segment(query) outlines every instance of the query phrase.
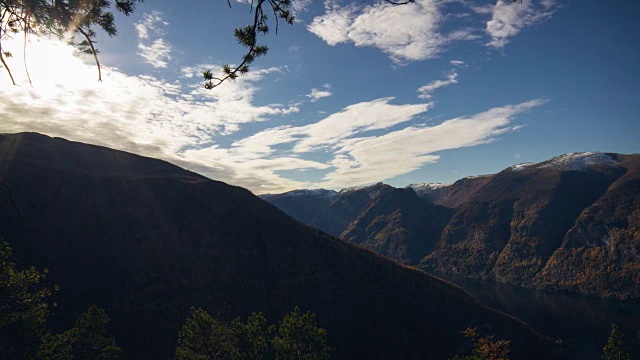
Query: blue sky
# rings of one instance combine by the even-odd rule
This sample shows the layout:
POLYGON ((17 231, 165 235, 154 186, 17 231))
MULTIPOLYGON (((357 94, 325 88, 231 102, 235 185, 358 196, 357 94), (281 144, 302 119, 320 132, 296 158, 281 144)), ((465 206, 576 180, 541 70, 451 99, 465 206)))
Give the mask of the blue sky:
POLYGON ((516 163, 541 161, 564 153, 586 151, 640 153, 640 29, 640 4, 633 2, 523 0, 523 4, 458 0, 419 0, 406 6, 392 6, 379 1, 293 0, 298 20, 292 27, 281 22, 277 36, 274 31, 264 38, 270 54, 257 60, 248 76, 210 91, 201 88, 200 72, 240 60, 243 51, 232 36, 233 29, 251 22, 250 6, 245 2, 198 0, 147 0, 129 17, 117 16, 119 36, 98 38, 104 81, 97 83, 97 71, 90 58, 72 57, 72 50, 54 38, 30 38, 26 57, 34 87, 28 85, 23 65, 21 36, 2 40, 3 49, 13 51, 10 64, 19 86, 11 86, 3 68, 0 74, 0 132, 34 131, 164 159, 210 177, 247 188, 257 193, 278 192, 299 188, 340 188, 382 181, 398 187, 419 182, 449 183, 466 176, 493 173, 516 163))

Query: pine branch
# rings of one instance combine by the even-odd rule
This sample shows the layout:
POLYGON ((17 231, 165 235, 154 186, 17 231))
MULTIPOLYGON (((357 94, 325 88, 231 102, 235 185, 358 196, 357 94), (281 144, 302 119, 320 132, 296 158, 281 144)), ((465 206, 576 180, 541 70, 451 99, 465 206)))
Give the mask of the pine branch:
POLYGON ((98 59, 97 52, 93 45, 93 42, 88 34, 80 27, 79 28, 78 26, 77 31, 85 37, 86 41, 90 47, 91 52, 94 58, 98 71, 98 81, 102 83, 101 72, 101 66, 98 59))

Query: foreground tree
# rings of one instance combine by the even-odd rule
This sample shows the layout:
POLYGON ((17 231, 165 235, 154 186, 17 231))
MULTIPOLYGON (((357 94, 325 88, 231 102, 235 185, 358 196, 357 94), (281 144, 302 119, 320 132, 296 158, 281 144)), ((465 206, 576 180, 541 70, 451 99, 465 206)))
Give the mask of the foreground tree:
POLYGON ((506 340, 494 340, 494 336, 480 337, 480 336, 476 328, 468 328, 461 332, 465 335, 464 336, 472 341, 474 345, 471 355, 464 356, 460 355, 455 356, 452 360, 508 360, 509 348, 510 342, 506 340))
POLYGON ((277 359, 286 360, 323 360, 331 358, 334 349, 328 345, 326 330, 318 327, 315 318, 315 314, 309 312, 303 313, 297 306, 293 311, 285 316, 278 324, 278 335, 273 340, 274 351, 277 359))
POLYGON ((45 339, 40 354, 40 358, 52 360, 75 360, 88 359, 115 360, 119 358, 122 352, 121 348, 117 346, 114 338, 107 337, 107 326, 110 320, 105 311, 95 306, 91 306, 77 321, 73 328, 57 335, 48 335, 45 339))
POLYGON ((624 340, 625 334, 621 332, 616 324, 612 324, 610 337, 608 339, 606 344, 603 349, 603 353, 602 360, 630 360, 630 352, 629 348, 625 347, 624 340))
POLYGON ((239 317, 228 323, 222 322, 214 318, 202 309, 191 309, 191 316, 187 319, 178 336, 178 346, 175 353, 174 360, 215 360, 219 359, 240 360, 264 360, 268 359, 289 360, 320 360, 329 359, 334 349, 328 345, 326 338, 326 330, 318 327, 315 321, 315 315, 309 312, 303 314, 297 307, 279 322, 276 336, 275 326, 267 324, 265 317, 260 313, 253 313, 244 324, 239 317))
POLYGON ((48 306, 44 299, 51 294, 51 290, 40 283, 46 276, 46 270, 41 272, 32 267, 22 270, 18 270, 12 258, 12 250, 8 243, 0 241, 0 359, 36 359, 40 350, 41 342, 46 332, 46 321, 48 314, 48 306))
POLYGON ((53 290, 41 283, 47 273, 46 269, 41 272, 32 267, 19 271, 12 257, 12 250, 8 243, 0 241, 0 359, 27 360, 35 359, 64 360, 98 359, 105 360, 114 360, 119 358, 121 350, 115 343, 115 339, 106 337, 109 318, 103 309, 93 306, 76 322, 75 327, 61 334, 53 335, 46 329, 46 322, 49 314, 48 305, 45 300, 53 290))
POLYGON ((236 327, 234 323, 227 325, 214 318, 205 311, 199 308, 197 309, 191 308, 191 317, 188 317, 178 336, 178 346, 175 353, 175 360, 188 360, 195 359, 207 360, 230 359, 228 360, 240 359, 239 341, 236 327))

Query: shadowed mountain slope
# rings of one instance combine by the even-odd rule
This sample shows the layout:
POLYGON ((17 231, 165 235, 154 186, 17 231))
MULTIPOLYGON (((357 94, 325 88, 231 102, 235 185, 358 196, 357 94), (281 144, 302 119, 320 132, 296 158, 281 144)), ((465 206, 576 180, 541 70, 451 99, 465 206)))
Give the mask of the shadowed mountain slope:
POLYGON ((318 213, 309 224, 314 227, 322 230, 334 236, 339 237, 341 233, 347 229, 352 221, 364 210, 371 201, 393 190, 391 186, 379 183, 368 187, 345 189, 340 192, 331 202, 328 206, 318 213))
POLYGON ((412 189, 393 189, 393 190, 371 201, 367 206, 340 236, 346 241, 385 255, 401 263, 408 264, 415 264, 434 247, 440 234, 453 213, 450 209, 430 203, 418 197, 412 189))
POLYGON ((0 234, 13 245, 15 257, 23 263, 49 268, 51 282, 60 285, 53 320, 58 329, 70 327, 79 314, 92 304, 104 307, 112 318, 111 331, 123 348, 126 359, 165 359, 171 357, 180 327, 192 306, 201 307, 215 315, 227 319, 262 310, 272 323, 296 306, 316 313, 320 324, 327 329, 338 359, 445 359, 469 348, 459 331, 471 325, 512 341, 513 358, 553 358, 546 343, 525 324, 483 306, 458 287, 417 270, 401 266, 376 254, 343 242, 299 223, 246 190, 208 179, 165 162, 108 149, 30 133, 0 135, 0 177, 11 189, 19 214, 11 207, 0 208, 0 234))

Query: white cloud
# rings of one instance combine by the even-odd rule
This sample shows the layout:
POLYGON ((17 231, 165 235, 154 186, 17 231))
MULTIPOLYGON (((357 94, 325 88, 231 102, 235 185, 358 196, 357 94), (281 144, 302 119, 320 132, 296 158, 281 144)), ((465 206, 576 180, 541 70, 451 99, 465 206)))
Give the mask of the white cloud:
POLYGON ((337 149, 354 140, 354 136, 373 130, 385 129, 411 120, 415 115, 427 111, 431 104, 406 105, 394 105, 389 103, 393 98, 385 98, 352 105, 315 123, 299 127, 281 126, 265 130, 235 142, 228 148, 210 147, 185 151, 184 156, 192 162, 199 161, 204 164, 214 158, 229 168, 241 168, 255 178, 261 179, 268 186, 253 187, 253 191, 272 192, 288 189, 317 186, 317 184, 296 182, 277 175, 276 171, 287 170, 315 169, 328 171, 334 165, 330 163, 308 160, 301 158, 311 153, 319 153, 332 148, 337 149), (287 150, 276 149, 284 145, 289 145, 287 150))
MULTIPOLYGON (((441 156, 433 154, 440 151, 489 143, 502 134, 514 131, 520 126, 510 125, 515 116, 532 108, 544 104, 544 100, 535 100, 515 105, 510 105, 494 108, 472 116, 449 119, 436 126, 417 125, 409 126, 381 135, 368 135, 370 130, 387 128, 405 123, 429 108, 430 104, 404 105, 390 105, 391 97, 352 105, 313 124, 298 127, 284 126, 268 129, 234 143, 230 149, 218 149, 217 157, 227 159, 253 172, 266 171, 262 176, 270 176, 275 170, 318 169, 327 172, 321 182, 307 183, 305 187, 320 187, 337 188, 381 181, 402 175, 439 160, 441 156), (301 160, 298 156, 322 153, 329 149, 330 160, 323 162, 301 160)), ((205 148, 204 152, 213 151, 205 148)))
POLYGON ((311 92, 305 96, 309 97, 311 102, 315 102, 320 99, 323 98, 331 96, 332 94, 330 91, 326 90, 321 90, 316 88, 312 88, 311 92))
POLYGON ((314 18, 312 23, 306 28, 332 46, 342 43, 352 43, 356 46, 368 46, 375 47, 388 54, 395 63, 429 59, 438 55, 446 44, 454 40, 469 39, 470 33, 466 30, 459 30, 447 35, 441 34, 438 30, 442 17, 435 0, 418 0, 413 3, 401 6, 396 6, 383 2, 363 7, 356 5, 342 6, 331 3, 327 5, 325 14, 314 18))
POLYGON ((451 60, 450 63, 455 66, 464 66, 465 64, 465 62, 460 60, 451 60))
POLYGON ((549 18, 553 12, 553 8, 555 4, 553 0, 543 0, 541 6, 536 6, 532 0, 525 0, 521 3, 513 3, 510 1, 498 0, 494 6, 482 8, 476 8, 476 12, 483 13, 489 9, 492 17, 486 24, 486 32, 492 38, 486 45, 498 48, 502 48, 508 44, 510 38, 516 35, 526 28, 549 18))
POLYGON ((418 97, 424 99, 428 99, 432 97, 432 92, 442 87, 458 83, 457 77, 458 75, 455 70, 451 70, 447 75, 447 78, 444 80, 435 80, 421 87, 417 90, 420 94, 419 93, 418 97))
POLYGON ((162 20, 162 13, 158 11, 152 11, 152 12, 143 14, 143 19, 140 21, 134 24, 137 34, 139 39, 149 39, 151 35, 163 35, 163 31, 159 26, 160 24, 169 25, 162 20))
POLYGON ((155 68, 166 68, 171 57, 170 55, 172 46, 161 37, 165 36, 163 27, 170 24, 162 20, 162 13, 154 10, 150 13, 145 13, 142 20, 134 24, 138 36, 139 44, 138 42, 139 55, 149 64, 155 68))
POLYGON ((156 68, 166 68, 170 59, 171 46, 164 41, 164 40, 160 38, 156 39, 148 46, 141 43, 138 44, 139 54, 149 64, 156 68))
POLYGON ((348 42, 350 40, 348 34, 350 28, 356 15, 357 8, 354 6, 343 7, 335 6, 334 8, 322 16, 316 17, 310 25, 308 25, 307 29, 318 36, 328 44, 334 46, 340 43, 348 42))

